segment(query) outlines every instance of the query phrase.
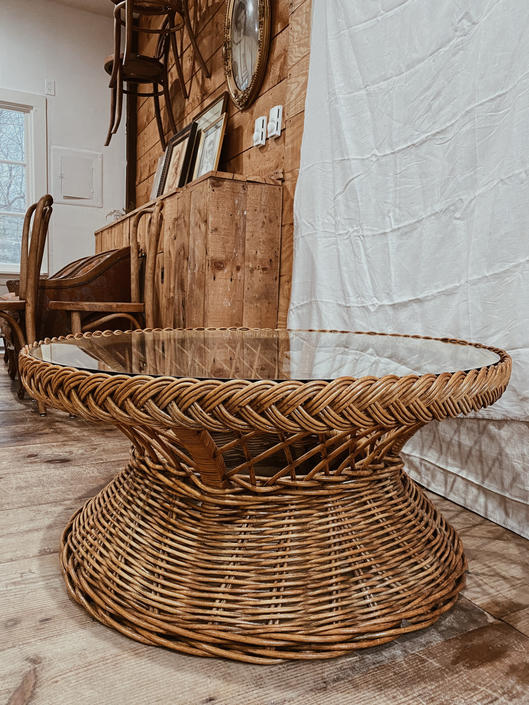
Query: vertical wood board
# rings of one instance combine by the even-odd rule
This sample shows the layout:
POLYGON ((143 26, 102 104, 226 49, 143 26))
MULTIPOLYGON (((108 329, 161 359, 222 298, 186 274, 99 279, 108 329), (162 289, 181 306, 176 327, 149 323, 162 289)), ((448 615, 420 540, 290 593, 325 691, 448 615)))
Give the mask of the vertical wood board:
POLYGON ((208 197, 209 203, 206 254, 205 311, 205 326, 223 326, 242 325, 244 300, 244 271, 247 183, 215 179, 210 179, 208 197))
POLYGON ((247 189, 245 248, 244 305, 242 325, 249 327, 275 327, 277 323, 278 290, 281 222, 281 188, 275 187, 263 189, 260 184, 248 183, 247 189))
POLYGON ((187 270, 187 280, 185 288, 186 296, 186 327, 200 327, 205 325, 205 297, 206 275, 207 232, 208 220, 207 214, 208 204, 207 198, 209 189, 207 181, 203 181, 191 190, 190 199, 190 212, 189 216, 190 230, 187 270))

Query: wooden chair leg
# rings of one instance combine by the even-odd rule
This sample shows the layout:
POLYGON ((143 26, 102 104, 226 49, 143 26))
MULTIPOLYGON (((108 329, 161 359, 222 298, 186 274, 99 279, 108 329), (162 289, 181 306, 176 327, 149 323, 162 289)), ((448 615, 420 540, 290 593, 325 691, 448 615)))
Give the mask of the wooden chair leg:
POLYGON ((163 149, 165 150, 166 145, 161 115, 159 98, 158 87, 156 84, 153 84, 153 94, 154 108, 157 125, 161 144, 163 149))
POLYGON ((162 86, 166 109, 169 118, 169 122, 174 135, 177 133, 177 129, 175 121, 174 116, 171 99, 168 82, 168 78, 166 74, 162 86))
POLYGON ((180 56, 178 49, 175 32, 171 32, 171 45, 173 52, 177 73, 179 80, 184 100, 188 98, 188 92, 185 84, 185 80, 181 61, 180 56))
POLYGON ((11 380, 16 380, 17 371, 16 358, 14 351, 11 347, 8 351, 8 374, 11 380))
POLYGON ((183 4, 183 10, 184 20, 189 36, 192 45, 201 67, 207 78, 210 78, 210 72, 207 67, 203 57, 198 46, 194 31, 191 25, 187 4, 185 1, 183 4))
POLYGON ((81 314, 79 311, 73 311, 71 314, 71 325, 73 334, 82 333, 81 314))
POLYGON ((109 146, 113 132, 114 125, 116 116, 116 98, 117 90, 116 85, 111 85, 111 95, 110 118, 110 122, 105 143, 104 146, 109 146))
POLYGON ((119 127, 121 120, 122 115, 123 97, 123 83, 119 74, 117 84, 117 112, 114 126, 112 131, 114 135, 119 127))
MULTIPOLYGON (((13 371, 14 375, 12 378, 18 377, 17 396, 22 401, 25 397, 25 389, 20 378, 18 371, 18 351, 14 351, 14 354, 16 362, 13 363, 13 371)), ((47 416, 47 410, 45 404, 42 402, 35 400, 37 405, 38 411, 40 416, 43 417, 47 416)))

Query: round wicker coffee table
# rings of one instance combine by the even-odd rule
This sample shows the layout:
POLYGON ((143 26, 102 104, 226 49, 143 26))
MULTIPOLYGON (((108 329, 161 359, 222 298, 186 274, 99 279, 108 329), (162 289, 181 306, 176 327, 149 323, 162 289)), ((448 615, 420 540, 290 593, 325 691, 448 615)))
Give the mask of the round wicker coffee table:
POLYGON ((90 420, 114 423, 132 441, 130 465, 75 514, 63 534, 61 560, 68 591, 93 617, 137 640, 200 656, 220 656, 256 663, 332 657, 389 641, 401 634, 429 626, 454 604, 463 585, 466 565, 460 538, 403 470, 399 452, 406 440, 427 422, 465 414, 494 403, 507 387, 511 358, 501 350, 453 340, 345 332, 226 329, 197 329, 93 333, 45 341, 22 350, 19 367, 26 390, 37 400, 90 420))

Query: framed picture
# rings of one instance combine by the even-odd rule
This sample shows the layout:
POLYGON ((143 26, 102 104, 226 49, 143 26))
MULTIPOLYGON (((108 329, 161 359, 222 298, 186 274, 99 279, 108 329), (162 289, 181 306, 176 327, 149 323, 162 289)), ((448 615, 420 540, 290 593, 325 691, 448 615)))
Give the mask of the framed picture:
POLYGON ((156 199, 159 194, 160 183, 163 171, 163 168, 166 156, 164 151, 164 154, 159 158, 156 171, 154 177, 150 195, 150 200, 156 199))
POLYGON ((229 91, 234 102, 241 110, 249 106, 257 96, 264 78, 268 58, 270 39, 270 0, 228 0, 225 22, 223 51, 224 59, 224 68, 229 91))
POLYGON ((158 195, 162 195, 185 185, 188 181, 197 132, 197 126, 194 122, 170 139, 166 149, 164 164, 158 195))
POLYGON ((214 122, 204 129, 201 133, 194 167, 193 180, 209 172, 217 169, 219 163, 227 116, 225 112, 214 122))
POLYGON ((229 96, 228 92, 225 92, 212 102, 200 113, 193 119, 195 121, 199 130, 203 131, 219 118, 227 111, 227 107, 229 96))

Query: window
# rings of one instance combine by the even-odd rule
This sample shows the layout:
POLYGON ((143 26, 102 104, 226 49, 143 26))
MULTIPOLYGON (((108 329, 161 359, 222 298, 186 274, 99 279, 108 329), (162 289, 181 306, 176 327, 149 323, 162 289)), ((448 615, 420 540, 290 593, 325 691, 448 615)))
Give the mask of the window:
POLYGON ((10 268, 16 268, 20 260, 20 244, 24 214, 28 204, 28 165, 27 160, 26 113, 18 110, 0 108, 0 262, 10 268))
POLYGON ((25 212, 28 206, 46 192, 46 149, 45 98, 0 89, 0 273, 11 273, 19 271, 21 237, 25 212))

